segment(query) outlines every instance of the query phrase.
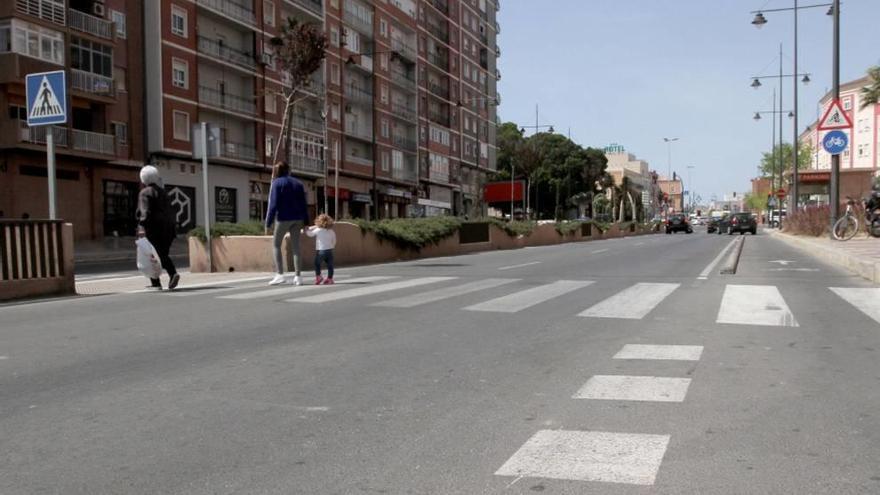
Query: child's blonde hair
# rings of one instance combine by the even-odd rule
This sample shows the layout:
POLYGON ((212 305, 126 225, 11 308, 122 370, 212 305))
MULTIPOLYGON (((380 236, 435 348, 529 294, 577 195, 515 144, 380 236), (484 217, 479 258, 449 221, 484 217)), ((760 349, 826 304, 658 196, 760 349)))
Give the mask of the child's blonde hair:
POLYGON ((315 225, 318 227, 328 229, 333 227, 334 222, 333 218, 326 214, 320 214, 315 221, 315 225))

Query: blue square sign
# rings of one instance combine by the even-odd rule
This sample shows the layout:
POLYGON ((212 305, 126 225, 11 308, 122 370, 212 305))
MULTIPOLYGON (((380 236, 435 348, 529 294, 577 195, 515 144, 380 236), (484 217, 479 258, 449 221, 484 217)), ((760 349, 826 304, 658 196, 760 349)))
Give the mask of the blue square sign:
POLYGON ((26 75, 27 103, 27 122, 29 126, 35 126, 67 123, 67 104, 65 71, 58 71, 30 74, 26 75))

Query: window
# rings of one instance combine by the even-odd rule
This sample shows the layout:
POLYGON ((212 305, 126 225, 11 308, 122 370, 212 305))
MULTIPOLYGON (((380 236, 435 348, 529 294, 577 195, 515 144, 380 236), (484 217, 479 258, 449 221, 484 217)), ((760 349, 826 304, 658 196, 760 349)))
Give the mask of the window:
POLYGON ((360 41, 358 33, 346 27, 343 27, 343 35, 345 42, 346 47, 351 51, 355 53, 360 53, 360 41))
POLYGON ((182 59, 172 58, 172 86, 188 90, 188 63, 182 59))
POLYGON ((340 107, 338 103, 333 103, 331 107, 331 117, 334 122, 339 122, 340 118, 340 107))
POLYGON ((852 109, 852 99, 850 98, 848 98, 843 101, 843 106, 844 110, 848 111, 852 109))
POLYGON ((340 85, 340 69, 338 64, 334 63, 332 64, 331 65, 331 82, 336 85, 340 85))
POLYGON ((117 144, 122 145, 127 144, 128 140, 128 129, 126 123, 116 122, 112 122, 112 127, 113 133, 116 138, 117 144))
POLYGON ((262 45, 263 47, 262 53, 263 52, 262 58, 263 63, 267 66, 272 70, 276 70, 276 62, 274 54, 274 48, 270 44, 269 40, 265 40, 262 45))
POLYGON ((386 172, 389 170, 390 166, 390 157, 388 153, 383 151, 382 155, 381 166, 382 171, 386 172))
POLYGON ((271 135, 267 135, 265 139, 265 157, 272 157, 274 153, 274 144, 275 138, 271 135))
POLYGON ((387 85, 383 84, 381 86, 381 101, 383 104, 387 104, 389 99, 388 93, 388 89, 387 85))
POLYGON ((383 119, 382 118, 381 125, 381 134, 383 138, 388 138, 390 134, 389 131, 389 125, 387 120, 383 119))
POLYGON ((111 9, 110 14, 111 19, 115 26, 115 31, 118 38, 124 39, 127 37, 126 20, 126 14, 111 9))
POLYGON ((265 112, 271 114, 275 114, 277 110, 277 98, 275 92, 267 92, 265 96, 265 112))
POLYGON ((267 25, 271 26, 275 26, 275 3, 268 1, 263 2, 263 13, 264 21, 267 25))
POLYGON ((402 171, 404 168, 404 156, 402 151, 396 150, 392 150, 392 168, 396 171, 402 171))
POLYGON ((331 45, 335 47, 339 47, 340 41, 338 28, 334 26, 335 27, 331 27, 330 32, 330 37, 331 45))
POLYGON ((449 171, 449 161, 448 157, 431 153, 429 157, 430 165, 430 172, 441 175, 448 175, 449 171))
POLYGON ((175 110, 173 113, 173 135, 175 140, 186 141, 190 141, 190 115, 185 112, 175 110))
POLYGON ((388 70, 388 55, 384 53, 383 53, 379 55, 380 65, 383 71, 384 70, 388 70))
POLYGON ((430 126, 430 135, 431 141, 447 146, 449 146, 450 142, 450 135, 449 131, 435 127, 436 126, 430 126))
POLYGON ((335 9, 339 9, 339 1, 337 0, 331 0, 331 6, 335 9))
POLYGON ((187 29, 187 11, 177 6, 172 5, 171 10, 171 30, 172 34, 185 38, 188 38, 187 29))
POLYGON ((480 143, 480 155, 482 159, 488 159, 488 144, 486 143, 480 143))
POLYGON ((381 36, 386 37, 388 36, 388 26, 387 22, 383 19, 381 19, 380 22, 380 32, 381 36))
POLYGON ((0 24, 0 53, 7 52, 13 52, 60 65, 64 65, 64 37, 61 33, 15 19, 0 24))
POLYGON ((117 91, 127 91, 127 87, 126 82, 127 78, 125 69, 122 69, 118 67, 114 67, 113 72, 114 85, 115 85, 117 91))
POLYGON ((14 105, 9 105, 9 115, 10 119, 17 120, 27 120, 28 113, 26 108, 22 106, 14 105))
POLYGON ((113 77, 113 56, 112 47, 89 41, 87 39, 71 36, 71 67, 107 77, 113 77))

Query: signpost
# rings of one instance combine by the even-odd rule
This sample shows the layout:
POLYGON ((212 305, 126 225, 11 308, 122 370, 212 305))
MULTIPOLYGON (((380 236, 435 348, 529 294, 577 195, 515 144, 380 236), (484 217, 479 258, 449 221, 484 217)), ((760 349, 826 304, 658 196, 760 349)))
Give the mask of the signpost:
POLYGON ((840 99, 835 99, 831 104, 823 116, 819 121, 818 130, 823 131, 829 130, 848 129, 853 127, 852 120, 842 106, 840 99))
POLYGON ((66 73, 62 70, 58 71, 28 74, 26 78, 26 93, 27 123, 29 127, 44 126, 50 126, 46 130, 47 164, 47 175, 49 207, 49 218, 53 220, 57 219, 56 198, 56 171, 54 133, 51 125, 58 124, 63 124, 67 122, 67 116, 66 73))

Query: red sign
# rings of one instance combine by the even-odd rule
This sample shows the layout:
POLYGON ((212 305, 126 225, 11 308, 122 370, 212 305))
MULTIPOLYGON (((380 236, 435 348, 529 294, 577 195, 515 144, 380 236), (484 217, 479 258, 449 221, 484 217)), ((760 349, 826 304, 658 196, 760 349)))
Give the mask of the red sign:
POLYGON ((841 101, 838 99, 832 101, 822 118, 819 121, 817 129, 821 131, 825 130, 848 129, 853 127, 853 122, 842 106, 841 101))
MULTIPOLYGON (((339 191, 339 199, 344 200, 350 200, 350 192, 348 189, 340 188, 339 191)), ((328 186, 326 189, 328 197, 334 197, 336 196, 334 187, 328 186)))
POLYGON ((523 181, 516 181, 512 183, 508 181, 498 182, 489 183, 484 186, 484 200, 488 203, 500 203, 514 201, 518 202, 523 200, 525 186, 523 181))
POLYGON ((784 189, 781 188, 776 191, 776 196, 781 199, 785 198, 785 197, 787 193, 784 189))

